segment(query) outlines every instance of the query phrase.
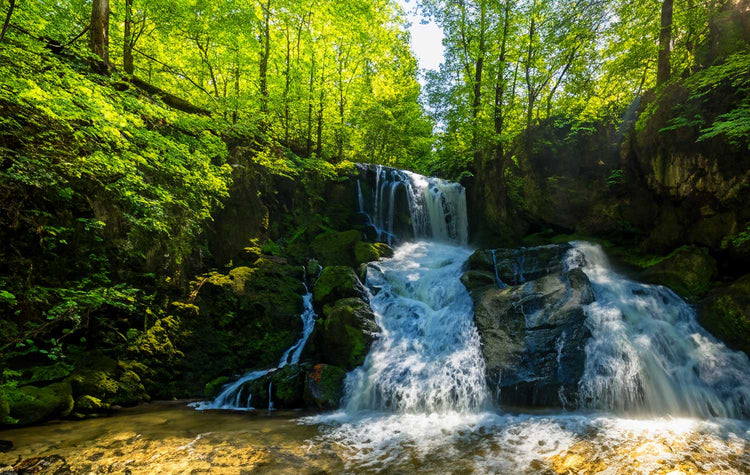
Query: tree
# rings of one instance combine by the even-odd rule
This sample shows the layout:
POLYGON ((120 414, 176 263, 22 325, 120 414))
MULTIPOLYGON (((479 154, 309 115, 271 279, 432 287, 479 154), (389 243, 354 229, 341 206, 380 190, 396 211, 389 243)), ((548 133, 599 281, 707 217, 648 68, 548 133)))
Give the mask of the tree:
POLYGON ((16 0, 10 0, 7 13, 4 21, 2 29, 0 32, 0 43, 3 40, 10 24, 10 20, 13 14, 16 4, 16 0))
POLYGON ((103 71, 107 71, 110 67, 109 58, 109 21, 110 11, 109 0, 93 0, 91 14, 91 19, 89 29, 89 44, 91 51, 101 59, 101 66, 103 71))
POLYGON ((671 66, 670 61, 672 34, 673 6, 673 0, 664 0, 662 4, 661 15, 661 24, 659 40, 659 50, 657 76, 657 84, 661 84, 669 80, 671 73, 671 66))

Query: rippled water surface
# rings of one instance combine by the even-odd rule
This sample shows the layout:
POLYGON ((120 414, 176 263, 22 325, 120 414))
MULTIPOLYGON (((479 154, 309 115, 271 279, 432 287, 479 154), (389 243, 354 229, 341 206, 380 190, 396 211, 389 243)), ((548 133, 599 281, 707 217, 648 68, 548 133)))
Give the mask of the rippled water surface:
MULTIPOLYGON (((682 473, 750 473, 750 423, 724 419, 623 419, 605 415, 576 413, 522 415, 481 412, 473 414, 400 414, 360 413, 353 417, 342 412, 314 415, 296 412, 255 413, 194 411, 184 403, 156 403, 122 411, 110 417, 78 421, 53 422, 46 425, 0 432, 0 438, 14 441, 14 450, 0 454, 0 467, 33 457, 61 456, 72 473, 321 473, 682 473)), ((59 469, 59 463, 50 465, 50 473, 59 469)))

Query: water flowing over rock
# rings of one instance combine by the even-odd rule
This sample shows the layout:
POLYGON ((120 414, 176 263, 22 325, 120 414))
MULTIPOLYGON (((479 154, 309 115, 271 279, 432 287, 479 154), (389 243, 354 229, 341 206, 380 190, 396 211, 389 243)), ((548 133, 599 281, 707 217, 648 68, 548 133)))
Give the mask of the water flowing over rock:
POLYGON ((359 211, 367 228, 366 234, 373 239, 391 244, 414 238, 431 238, 436 240, 466 244, 468 240, 468 222, 465 191, 460 184, 423 176, 412 172, 376 165, 358 164, 357 197, 359 211))
POLYGON ((482 343, 482 352, 486 363, 488 384, 500 403, 512 405, 557 406, 570 407, 575 404, 578 383, 584 372, 584 346, 591 333, 586 326, 583 306, 593 301, 593 291, 586 275, 579 269, 567 269, 562 258, 571 248, 568 244, 513 250, 476 251, 469 260, 468 269, 462 279, 471 290, 474 301, 475 320, 482 343))

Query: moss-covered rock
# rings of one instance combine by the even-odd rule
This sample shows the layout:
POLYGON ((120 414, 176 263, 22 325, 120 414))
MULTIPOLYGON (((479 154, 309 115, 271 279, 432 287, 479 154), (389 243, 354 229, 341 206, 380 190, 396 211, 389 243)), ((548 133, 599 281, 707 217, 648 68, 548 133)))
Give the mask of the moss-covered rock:
POLYGON ((351 230, 342 232, 332 231, 318 235, 311 243, 311 247, 316 256, 324 266, 353 266, 356 264, 354 252, 356 244, 361 241, 361 233, 356 230, 351 230))
POLYGON ((52 383, 46 387, 26 386, 22 387, 12 393, 12 399, 8 400, 10 417, 17 419, 19 424, 30 424, 59 417, 65 417, 72 411, 74 404, 71 385, 67 382, 52 383))
POLYGON ((96 399, 107 405, 115 404, 129 406, 151 399, 138 372, 146 376, 154 376, 153 372, 143 364, 138 362, 119 362, 99 353, 90 354, 91 361, 79 363, 78 368, 67 380, 72 386, 72 391, 77 400, 82 397, 88 396, 96 399))
POLYGON ((132 356, 140 359, 151 360, 158 359, 165 362, 171 362, 183 356, 183 353, 175 348, 172 340, 180 327, 180 322, 178 318, 174 316, 168 316, 157 320, 147 331, 143 333, 129 346, 128 351, 132 356))
POLYGON ((263 409, 269 407, 269 394, 275 409, 304 407, 304 400, 305 378, 311 367, 305 363, 299 365, 289 365, 269 373, 260 378, 246 383, 243 390, 244 394, 251 395, 251 405, 257 409, 263 409))
POLYGON ((74 409, 76 413, 85 414, 93 414, 108 410, 110 408, 110 404, 102 401, 98 398, 88 395, 84 395, 75 399, 74 409))
POLYGON ((372 243, 359 241, 356 244, 354 248, 355 260, 357 264, 365 263, 379 260, 385 258, 391 258, 394 254, 394 250, 384 243, 372 243))
POLYGON ((319 305, 327 304, 343 298, 354 297, 361 297, 365 295, 364 287, 352 268, 345 266, 334 266, 324 268, 314 286, 314 302, 319 305))
POLYGON ((707 297, 699 314, 699 321, 705 328, 732 348, 743 351, 750 356, 750 273, 728 287, 715 290, 707 297))
POLYGON ((711 282, 717 271, 717 263, 709 254, 707 249, 689 246, 685 246, 678 249, 663 260, 644 271, 641 275, 641 280, 650 283, 667 286, 685 298, 694 298, 704 295, 710 290, 711 282))
POLYGON ((10 424, 14 422, 10 417, 10 407, 9 400, 6 398, 4 393, 0 393, 0 409, 0 426, 7 424, 10 424))
POLYGON ((307 375, 305 382, 305 392, 304 397, 306 405, 323 409, 337 409, 344 392, 344 384, 346 376, 346 371, 339 367, 326 364, 317 364, 313 368, 307 375))
POLYGON ((374 315, 368 304, 359 298, 348 298, 339 300, 334 305, 326 305, 323 312, 325 316, 316 328, 314 337, 322 360, 326 363, 350 370, 362 364, 379 329, 375 321, 374 315))
POLYGON ((24 372, 24 381, 31 384, 59 381, 71 374, 74 369, 72 365, 62 362, 58 362, 54 364, 45 366, 36 366, 24 372))
POLYGON ((224 385, 230 381, 230 378, 227 376, 220 376, 210 381, 205 385, 203 394, 207 399, 212 399, 218 395, 223 385, 224 385))

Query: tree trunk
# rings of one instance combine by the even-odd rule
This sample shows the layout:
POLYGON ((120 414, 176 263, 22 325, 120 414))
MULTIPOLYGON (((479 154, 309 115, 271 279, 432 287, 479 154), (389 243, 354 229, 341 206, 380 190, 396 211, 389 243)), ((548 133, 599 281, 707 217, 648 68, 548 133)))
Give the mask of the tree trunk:
POLYGON ((0 32, 0 43, 4 38, 10 23, 10 20, 14 11, 16 3, 16 0, 10 0, 7 14, 1 31, 0 32))
POLYGON ((671 73, 670 57, 671 51, 673 4, 673 0, 664 0, 662 4, 661 17, 661 27, 659 45, 658 65, 657 72, 657 85, 660 85, 669 80, 671 73))
POLYGON ((531 65, 533 54, 533 43, 535 32, 535 20, 533 16, 533 9, 532 12, 532 17, 530 22, 529 35, 529 42, 527 54, 527 59, 525 65, 525 75, 527 86, 528 105, 527 114, 527 125, 526 123, 527 131, 531 127, 533 120, 533 110, 536 92, 531 82, 531 65))
POLYGON ((290 80, 291 56, 291 46, 290 31, 287 24, 285 32, 286 40, 286 47, 285 70, 284 74, 285 78, 284 99, 284 129, 285 145, 289 147, 289 129, 290 115, 289 102, 290 80))
POLYGON ((322 158, 322 144, 323 122, 324 107, 325 95, 325 64, 322 65, 321 72, 320 88, 319 103, 319 107, 317 121, 317 133, 316 158, 322 158))
MULTIPOLYGON (((506 57, 507 43, 509 24, 510 0, 506 0, 504 10, 503 33, 500 52, 497 81, 496 82, 494 116, 495 134, 500 137, 504 127, 504 117, 503 104, 505 89, 505 80, 504 76, 506 67, 506 57)), ((502 142, 498 142, 495 152, 496 159, 503 156, 503 149, 502 142)))
POLYGON ((307 140, 306 149, 306 156, 310 158, 312 151, 312 134, 313 112, 314 81, 315 65, 315 61, 314 48, 311 54, 311 62, 309 83, 308 108, 307 140))
POLYGON ((133 0, 125 0, 125 12, 124 31, 123 54, 123 68, 125 73, 130 75, 134 74, 134 61, 132 49, 134 45, 133 42, 133 14, 132 10, 133 6, 133 0))
POLYGON ((109 7, 109 0, 93 0, 92 11, 90 26, 90 32, 89 43, 91 51, 101 59, 103 72, 107 72, 109 68, 108 41, 110 8, 109 7))
POLYGON ((264 13, 263 42, 263 46, 261 50, 261 54, 259 66, 259 78, 261 98, 261 112, 267 112, 268 108, 268 97, 267 76, 268 62, 270 54, 270 16, 271 0, 268 0, 266 4, 263 8, 264 13))

